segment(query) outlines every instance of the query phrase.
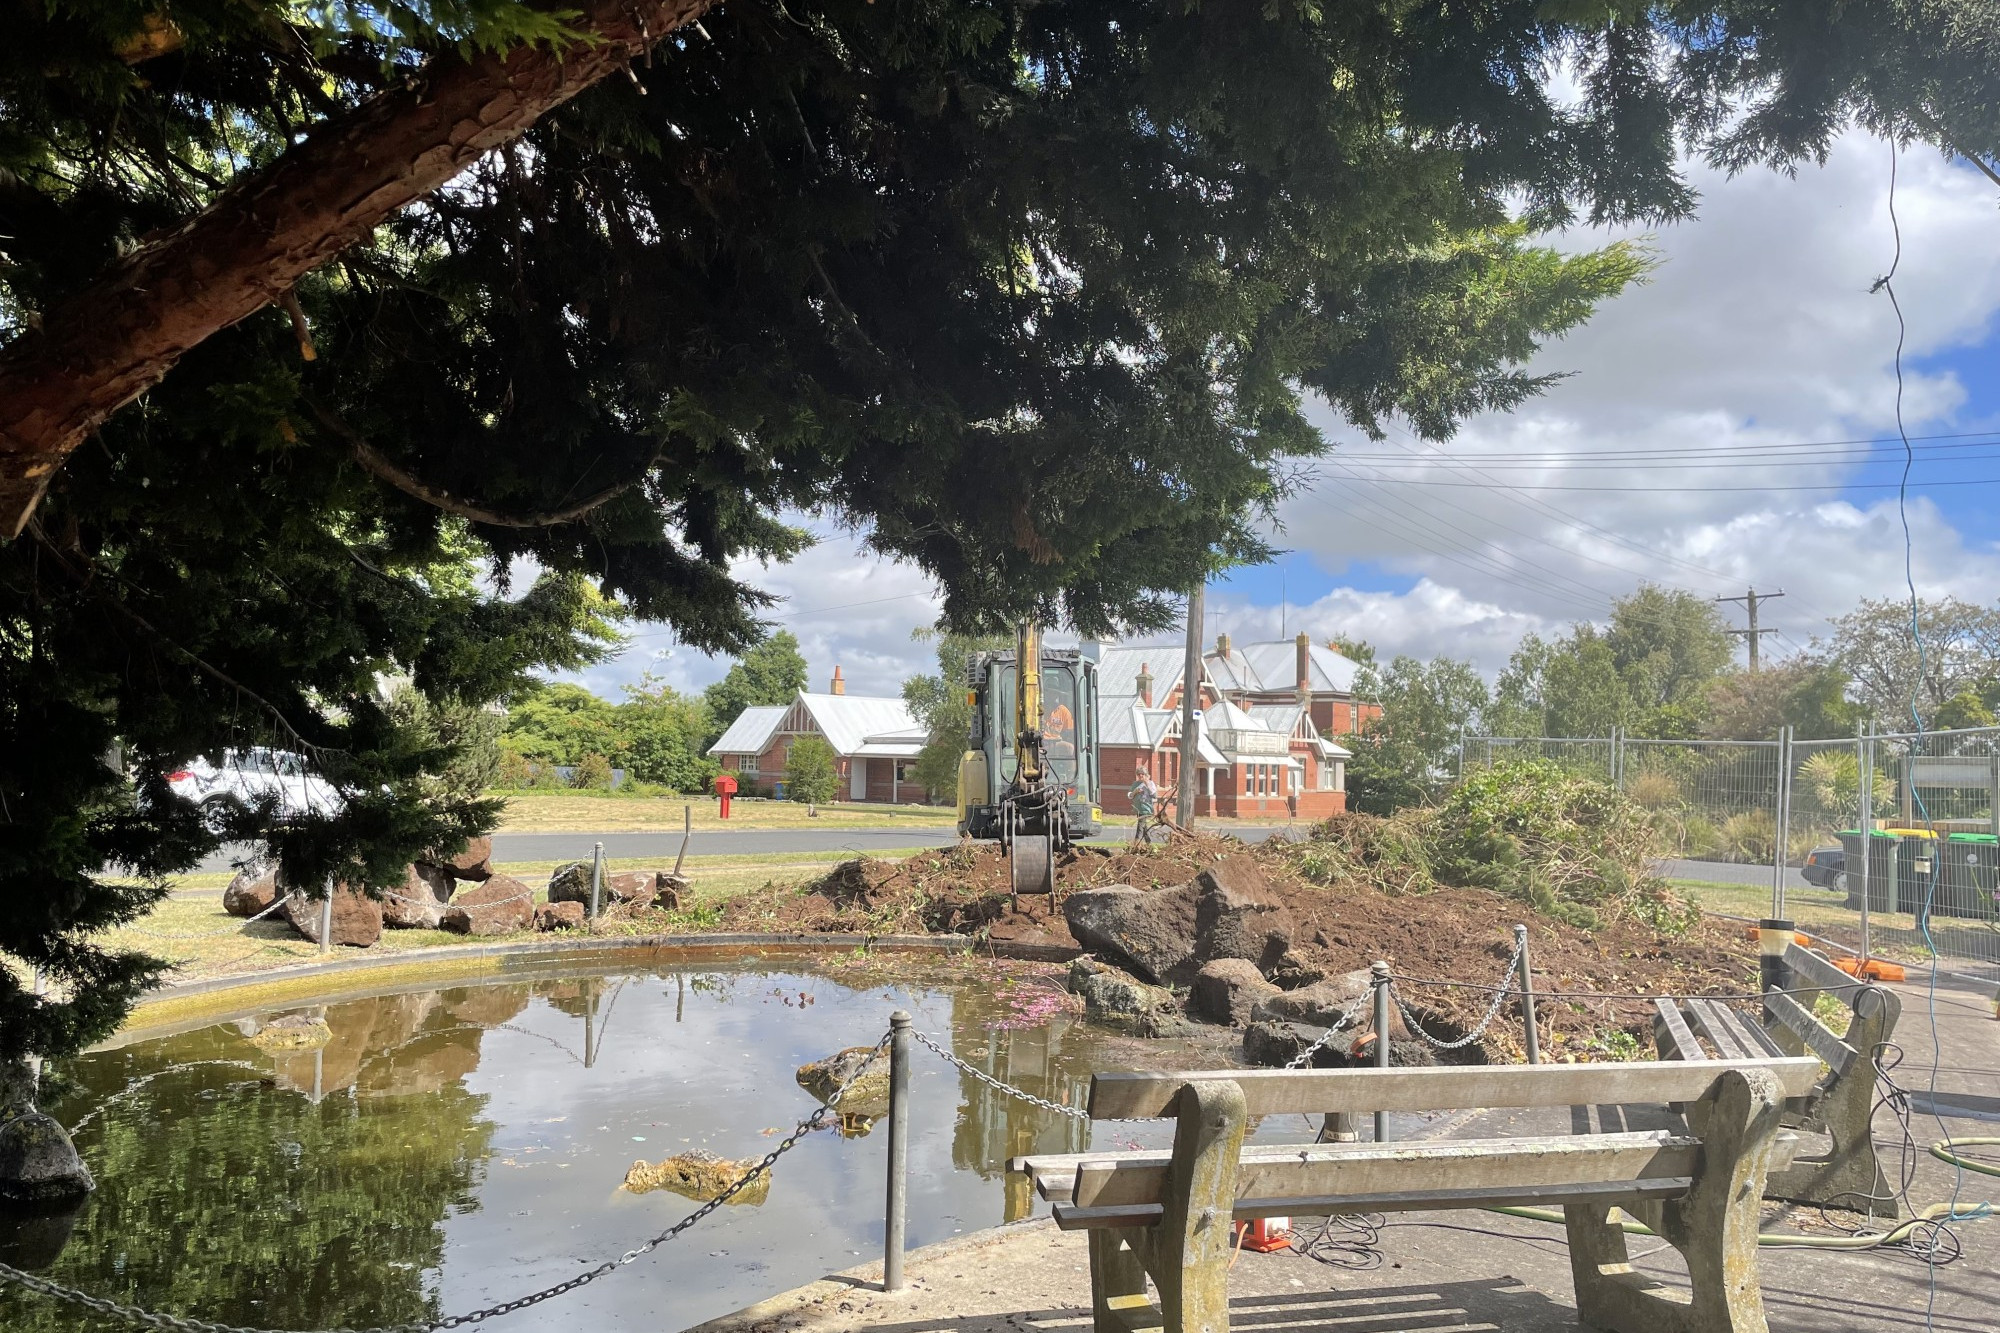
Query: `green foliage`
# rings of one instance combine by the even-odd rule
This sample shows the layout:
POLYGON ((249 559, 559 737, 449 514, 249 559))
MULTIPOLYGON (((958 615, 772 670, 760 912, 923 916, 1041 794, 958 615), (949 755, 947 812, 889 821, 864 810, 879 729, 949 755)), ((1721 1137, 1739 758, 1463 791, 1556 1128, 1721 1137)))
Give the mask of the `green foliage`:
POLYGON ((803 735, 794 739, 788 753, 785 772, 786 796, 794 802, 816 804, 831 801, 838 791, 837 756, 828 742, 819 736, 803 735))
POLYGON ((1531 903, 1540 911, 1588 928, 1604 913, 1640 915, 1656 924, 1674 919, 1678 909, 1663 883, 1651 875, 1652 831, 1643 811, 1609 785, 1572 774, 1546 759, 1510 760, 1468 776, 1435 811, 1428 831, 1433 873, 1440 882, 1489 887, 1531 903))
POLYGON ((968 659, 975 653, 1000 649, 1011 641, 1001 636, 962 636, 946 634, 937 637, 937 674, 915 676, 903 682, 902 695, 913 716, 926 731, 927 740, 915 763, 914 778, 937 801, 956 792, 959 762, 970 744, 971 716, 966 680, 968 659))
POLYGON ((591 752, 584 755, 579 759, 572 771, 569 785, 576 789, 590 791, 607 791, 611 789, 613 777, 612 765, 602 753, 591 752))
MULTIPOLYGON (((1851 819, 1858 813, 1861 785, 1859 757, 1850 749, 1820 751, 1809 756, 1799 767, 1795 788, 1795 800, 1802 796, 1811 803, 1809 809, 1826 820, 1839 821, 1851 819)), ((1877 809, 1886 810, 1893 804, 1896 795, 1894 781, 1884 769, 1876 768, 1872 776, 1872 801, 1877 809)))
POLYGON ((1404 807, 1431 803, 1450 779, 1461 735, 1476 725, 1489 699, 1484 680, 1470 663, 1442 657, 1424 661, 1400 654, 1385 669, 1365 665, 1357 678, 1356 695, 1382 709, 1358 735, 1343 740, 1354 753, 1347 766, 1348 808, 1368 813, 1387 814, 1404 807))
POLYGON ((1844 670, 1853 680, 1853 689, 1870 716, 1907 728, 1914 709, 1933 730, 1940 725, 1933 720, 1960 695, 1969 693, 1989 712, 2000 698, 1987 699, 1996 676, 1995 663, 2000 660, 2000 609, 1977 606, 1952 597, 1920 601, 1915 616, 1917 634, 1912 636, 1912 607, 1902 599, 1864 600, 1856 610, 1832 620, 1830 636, 1814 644, 1826 661, 1844 670))
POLYGON ((635 779, 678 793, 706 792, 720 767, 704 752, 713 732, 712 714, 703 699, 681 694, 650 674, 638 684, 626 688, 627 699, 613 711, 622 742, 617 754, 621 765, 635 779))
POLYGON ((1782 726, 1791 726, 1798 741, 1852 736, 1867 711, 1846 698, 1851 683, 1845 670, 1830 662, 1803 659, 1765 667, 1757 672, 1735 671, 1718 677, 1708 684, 1703 734, 1715 738, 1772 738, 1782 726))
POLYGON ((624 747, 615 707, 583 687, 568 682, 538 686, 519 695, 509 709, 502 734, 510 748, 527 759, 550 765, 575 766, 588 754, 607 755, 621 753, 624 747))
POLYGON ((710 715, 709 743, 718 738, 747 707, 788 705, 808 684, 808 667, 793 633, 781 631, 742 654, 721 680, 709 685, 704 696, 710 715))

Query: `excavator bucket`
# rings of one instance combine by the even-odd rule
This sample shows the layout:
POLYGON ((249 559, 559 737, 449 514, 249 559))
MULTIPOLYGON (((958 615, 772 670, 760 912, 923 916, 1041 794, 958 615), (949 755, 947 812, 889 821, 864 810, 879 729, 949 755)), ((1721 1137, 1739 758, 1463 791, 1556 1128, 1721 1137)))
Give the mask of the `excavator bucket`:
POLYGON ((1014 895, 1029 894, 1054 895, 1055 839, 1052 830, 1037 833, 1019 832, 1013 837, 1010 850, 1011 888, 1014 895))

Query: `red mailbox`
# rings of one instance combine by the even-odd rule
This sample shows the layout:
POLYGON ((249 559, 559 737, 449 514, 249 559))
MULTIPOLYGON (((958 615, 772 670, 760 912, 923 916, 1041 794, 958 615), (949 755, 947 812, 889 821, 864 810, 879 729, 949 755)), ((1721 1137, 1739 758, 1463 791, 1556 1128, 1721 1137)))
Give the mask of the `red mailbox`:
POLYGON ((719 799, 719 818, 726 820, 730 817, 732 798, 738 789, 737 779, 727 774, 720 774, 714 780, 714 789, 719 799))

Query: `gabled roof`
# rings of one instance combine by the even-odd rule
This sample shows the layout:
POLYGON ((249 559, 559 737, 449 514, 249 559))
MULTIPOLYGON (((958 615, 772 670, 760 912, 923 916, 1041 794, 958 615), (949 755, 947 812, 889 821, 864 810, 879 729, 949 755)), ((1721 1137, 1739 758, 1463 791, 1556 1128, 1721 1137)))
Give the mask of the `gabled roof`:
MULTIPOLYGON (((801 691, 793 708, 806 709, 819 730, 839 755, 859 754, 871 738, 897 733, 917 732, 918 726, 903 699, 852 695, 812 694, 801 691)), ((915 746, 921 748, 922 740, 918 739, 915 746)))
MULTIPOLYGON (((1221 689, 1266 692, 1293 691, 1297 686, 1296 640, 1276 640, 1233 645, 1227 659, 1212 651, 1204 657, 1210 675, 1221 689)), ((1358 667, 1354 662, 1330 647, 1315 642, 1308 645, 1308 686, 1313 693, 1352 693, 1358 667)))
POLYGON ((761 754, 768 746, 788 710, 787 706, 754 706, 747 708, 733 720, 722 736, 709 750, 709 754, 761 754))
POLYGON ((1154 678, 1152 697, 1156 702, 1164 699, 1181 679, 1184 652, 1180 644, 1105 645, 1101 648, 1098 659, 1098 686, 1101 713, 1114 700, 1137 699, 1139 694, 1138 677, 1143 666, 1149 668, 1154 678))

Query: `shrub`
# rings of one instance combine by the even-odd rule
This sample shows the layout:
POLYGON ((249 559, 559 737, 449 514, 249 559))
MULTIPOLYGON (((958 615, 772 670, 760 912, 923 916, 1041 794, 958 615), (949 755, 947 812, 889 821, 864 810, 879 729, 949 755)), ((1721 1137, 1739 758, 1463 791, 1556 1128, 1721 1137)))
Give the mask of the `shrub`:
POLYGON ((835 752, 825 740, 817 736, 801 736, 792 743, 788 757, 785 777, 787 796, 794 802, 816 804, 831 800, 838 790, 838 777, 835 752))
POLYGON ((522 754, 504 747, 501 751, 494 786, 507 789, 524 789, 533 785, 535 777, 534 767, 522 754))
POLYGON ((1647 772, 1639 775, 1624 786, 1624 793, 1633 803, 1648 811, 1663 811, 1678 808, 1683 802, 1682 787, 1672 776, 1659 772, 1647 772))
MULTIPOLYGON (((1844 749, 1822 751, 1812 755, 1801 764, 1798 771, 1799 786, 1803 788, 1819 811, 1840 821, 1858 817, 1861 786, 1859 760, 1853 752, 1844 749)), ((1894 782, 1879 766, 1874 772, 1873 803, 1878 810, 1888 807, 1895 799, 1894 782)))
POLYGON ((581 757, 571 773, 570 787, 581 790, 610 790, 612 783, 612 770, 608 759, 602 754, 590 753, 581 757))
POLYGON ((1727 817, 1720 830, 1721 853, 1727 860, 1749 864, 1769 864, 1775 852, 1776 828, 1774 816, 1769 811, 1746 811, 1727 817))

